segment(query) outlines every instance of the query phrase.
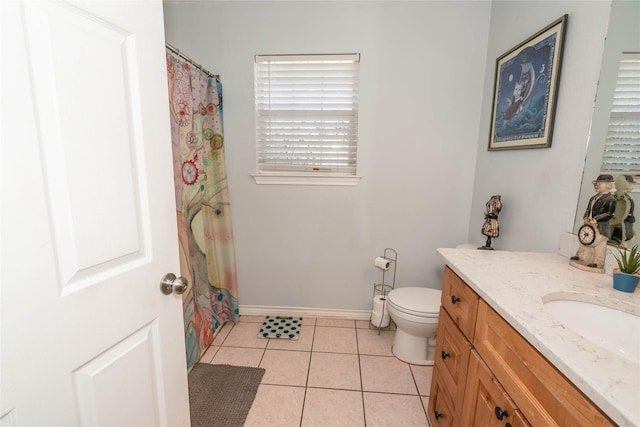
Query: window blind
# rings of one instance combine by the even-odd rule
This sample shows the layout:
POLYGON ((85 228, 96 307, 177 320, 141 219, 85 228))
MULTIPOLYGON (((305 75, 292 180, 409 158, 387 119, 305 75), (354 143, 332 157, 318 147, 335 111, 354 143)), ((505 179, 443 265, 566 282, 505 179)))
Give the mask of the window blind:
POLYGON ((342 54, 338 55, 256 55, 255 63, 256 146, 257 144, 258 173, 281 172, 300 172, 333 173, 355 175, 357 162, 359 54, 342 54))
POLYGON ((611 173, 640 173, 640 53, 624 53, 620 62, 606 139, 601 171, 611 173))

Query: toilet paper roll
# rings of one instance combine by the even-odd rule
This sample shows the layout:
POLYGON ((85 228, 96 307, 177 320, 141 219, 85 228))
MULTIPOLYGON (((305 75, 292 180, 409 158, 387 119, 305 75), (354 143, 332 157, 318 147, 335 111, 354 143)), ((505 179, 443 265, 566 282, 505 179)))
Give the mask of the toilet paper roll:
POLYGON ((378 268, 384 270, 388 270, 390 266, 390 261, 387 259, 383 257, 376 257, 374 261, 374 265, 378 268))
POLYGON ((371 320, 371 325, 377 328, 386 328, 388 325, 389 327, 390 319, 388 315, 382 317, 382 318, 374 313, 372 313, 371 320))
POLYGON ((384 295, 376 295, 373 300, 373 308, 371 318, 371 324, 376 327, 386 327, 389 325, 390 319, 389 315, 387 311, 386 303, 384 295))
POLYGON ((373 299, 373 312, 381 315, 388 310, 384 309, 386 308, 386 300, 384 296, 382 295, 376 295, 373 299))

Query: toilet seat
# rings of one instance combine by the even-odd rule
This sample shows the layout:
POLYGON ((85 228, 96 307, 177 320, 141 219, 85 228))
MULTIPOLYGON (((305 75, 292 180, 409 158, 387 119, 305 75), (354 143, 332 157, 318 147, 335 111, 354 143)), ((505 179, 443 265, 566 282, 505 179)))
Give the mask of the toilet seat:
POLYGON ((430 318, 437 318, 439 315, 441 296, 441 290, 421 287, 406 287, 394 289, 387 294, 387 300, 392 307, 401 312, 415 316, 430 318))

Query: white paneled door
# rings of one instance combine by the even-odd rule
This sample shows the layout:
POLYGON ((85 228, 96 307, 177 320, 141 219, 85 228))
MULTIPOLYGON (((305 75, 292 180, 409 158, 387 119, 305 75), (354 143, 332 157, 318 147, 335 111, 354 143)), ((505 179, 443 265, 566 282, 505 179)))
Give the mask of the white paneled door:
POLYGON ((160 279, 167 273, 178 273, 179 268, 161 1, 64 1, 6 0, 1 2, 1 180, 1 305, 0 426, 189 426, 189 414, 181 300, 176 294, 164 295, 160 290, 160 279))

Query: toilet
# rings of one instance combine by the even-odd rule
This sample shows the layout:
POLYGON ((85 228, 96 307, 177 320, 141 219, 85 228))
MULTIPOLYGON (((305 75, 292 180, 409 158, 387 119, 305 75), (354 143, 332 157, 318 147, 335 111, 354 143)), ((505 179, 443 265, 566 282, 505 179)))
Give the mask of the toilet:
POLYGON ((389 316, 397 325, 392 351, 397 358, 407 363, 419 365, 433 365, 434 357, 435 337, 437 330, 441 296, 441 290, 421 287, 403 287, 391 290, 386 296, 389 316))

